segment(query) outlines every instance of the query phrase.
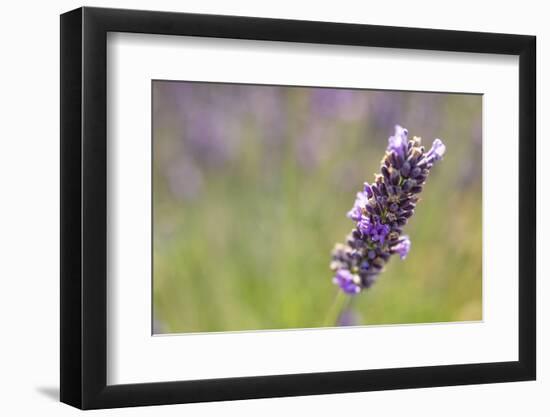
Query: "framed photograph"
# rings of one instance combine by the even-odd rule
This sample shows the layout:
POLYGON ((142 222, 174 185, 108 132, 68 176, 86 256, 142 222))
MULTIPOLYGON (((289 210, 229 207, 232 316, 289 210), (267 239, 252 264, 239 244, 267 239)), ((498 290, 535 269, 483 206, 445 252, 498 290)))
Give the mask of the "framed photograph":
POLYGON ((534 36, 84 7, 61 15, 61 401, 85 409, 534 380, 536 374, 535 41, 534 36))

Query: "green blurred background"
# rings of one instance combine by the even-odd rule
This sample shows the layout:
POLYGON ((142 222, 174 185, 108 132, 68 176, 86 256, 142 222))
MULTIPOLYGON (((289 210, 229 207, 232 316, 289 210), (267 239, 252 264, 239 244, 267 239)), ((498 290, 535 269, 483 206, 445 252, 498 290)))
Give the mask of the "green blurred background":
POLYGON ((478 95, 202 83, 154 80, 152 84, 153 104, 153 202, 154 240, 153 251, 154 333, 170 333, 323 327, 339 290, 331 283, 330 252, 336 242, 342 242, 354 225, 346 216, 365 180, 371 183, 396 123, 408 128, 411 136, 421 136, 427 148, 437 136, 448 146, 444 160, 433 169, 415 213, 405 230, 413 243, 406 261, 393 256, 375 286, 352 299, 351 324, 391 324, 481 320, 482 307, 482 149, 481 132, 482 96, 478 95))

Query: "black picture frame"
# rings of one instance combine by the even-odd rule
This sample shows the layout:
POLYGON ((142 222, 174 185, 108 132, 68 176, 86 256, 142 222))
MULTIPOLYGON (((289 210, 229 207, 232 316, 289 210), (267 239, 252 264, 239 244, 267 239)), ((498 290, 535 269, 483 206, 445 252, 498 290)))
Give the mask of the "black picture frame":
POLYGON ((60 386, 61 401, 82 409, 90 409, 320 394, 532 380, 536 378, 536 93, 536 38, 532 36, 273 19, 83 7, 61 15, 61 309, 61 371, 60 386), (106 41, 108 32, 123 32, 344 45, 516 55, 519 61, 519 361, 504 362, 299 374, 119 385, 107 385, 107 251, 107 180, 106 41))

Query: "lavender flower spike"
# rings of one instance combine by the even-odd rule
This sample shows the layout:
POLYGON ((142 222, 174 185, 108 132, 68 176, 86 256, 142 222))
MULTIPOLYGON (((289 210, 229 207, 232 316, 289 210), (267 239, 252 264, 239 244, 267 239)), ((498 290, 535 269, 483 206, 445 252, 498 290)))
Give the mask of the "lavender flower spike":
POLYGON ((380 174, 376 175, 373 184, 365 183, 363 191, 358 192, 353 208, 348 212, 348 217, 355 222, 355 227, 347 238, 346 244, 337 244, 333 250, 331 268, 335 273, 333 281, 345 294, 354 295, 368 288, 375 282, 391 255, 396 254, 405 259, 412 245, 409 237, 402 234, 402 229, 413 214, 427 178, 434 164, 441 160, 446 149, 441 139, 435 139, 430 150, 426 152, 419 137, 408 138, 408 131, 400 126, 396 126, 394 135, 389 138, 386 154, 381 162, 380 174))

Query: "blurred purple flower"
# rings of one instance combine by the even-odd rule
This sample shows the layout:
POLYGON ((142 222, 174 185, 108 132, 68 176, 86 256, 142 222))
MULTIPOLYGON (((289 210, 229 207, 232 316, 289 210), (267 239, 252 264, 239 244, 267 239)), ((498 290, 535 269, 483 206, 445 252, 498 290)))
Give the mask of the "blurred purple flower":
POLYGON ((200 192, 203 186, 203 176, 200 170, 194 165, 192 161, 184 160, 177 164, 170 166, 166 173, 169 190, 176 199, 181 201, 194 199, 200 192))
POLYGON ((398 116, 403 115, 406 109, 405 104, 405 97, 404 93, 394 92, 373 91, 370 95, 370 104, 369 109, 371 113, 370 122, 380 128, 384 129, 394 121, 398 116))
POLYGON ((310 98, 310 106, 312 113, 312 118, 315 119, 331 117, 347 121, 351 121, 365 118, 367 113, 367 101, 363 92, 359 90, 332 88, 316 88, 312 90, 310 98))
POLYGON ((243 113, 251 113, 252 118, 254 119, 262 135, 260 140, 264 140, 266 145, 273 145, 272 149, 275 150, 279 147, 284 135, 286 127, 286 118, 284 111, 286 104, 284 100, 286 96, 280 87, 272 86, 253 86, 246 89, 247 94, 245 95, 246 111, 243 113))
POLYGON ((325 130, 324 125, 317 123, 310 123, 305 133, 295 140, 295 144, 297 161, 302 168, 311 169, 318 165, 322 158, 329 156, 324 148, 326 147, 326 142, 324 142, 325 130))
POLYGON ((353 91, 340 89, 326 88, 314 88, 311 94, 311 108, 313 112, 323 117, 330 116, 334 116, 338 115, 341 109, 349 105, 353 100, 353 91))

